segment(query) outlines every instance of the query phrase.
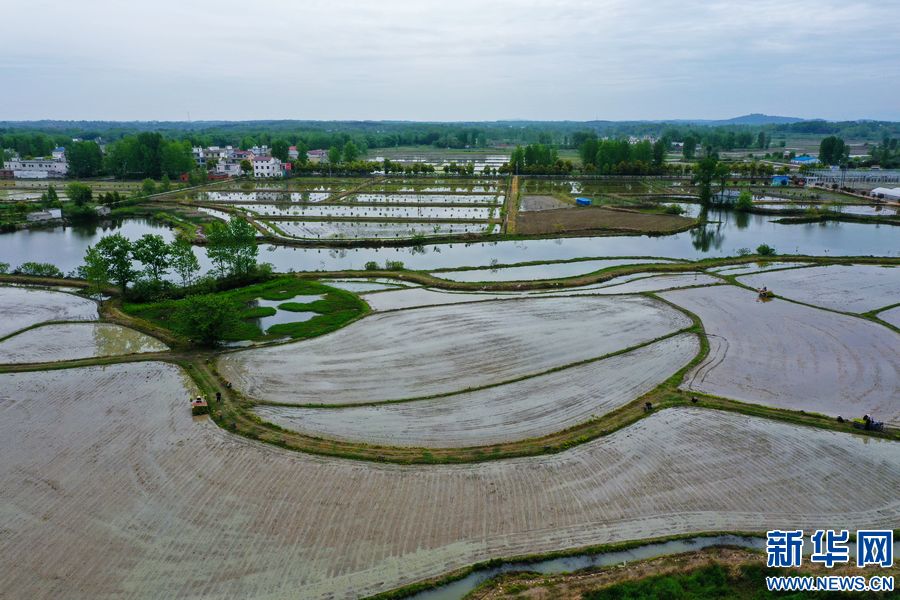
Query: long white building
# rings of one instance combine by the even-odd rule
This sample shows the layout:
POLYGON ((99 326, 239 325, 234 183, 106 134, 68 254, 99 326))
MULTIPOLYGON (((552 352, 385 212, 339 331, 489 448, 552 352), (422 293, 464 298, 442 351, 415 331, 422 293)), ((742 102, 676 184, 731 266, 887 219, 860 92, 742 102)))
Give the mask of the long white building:
POLYGON ((68 171, 68 164, 64 155, 57 158, 38 158, 26 160, 20 159, 9 160, 4 163, 4 169, 12 171, 15 178, 26 179, 36 179, 59 178, 65 177, 68 171))
POLYGON ((281 177, 284 175, 282 161, 276 158, 269 156, 256 156, 252 159, 253 169, 253 174, 255 178, 266 178, 281 177))

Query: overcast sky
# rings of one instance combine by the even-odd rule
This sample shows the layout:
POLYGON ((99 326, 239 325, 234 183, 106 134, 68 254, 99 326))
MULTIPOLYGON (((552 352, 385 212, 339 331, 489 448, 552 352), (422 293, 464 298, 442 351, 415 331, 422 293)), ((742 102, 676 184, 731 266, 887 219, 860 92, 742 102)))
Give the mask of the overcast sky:
POLYGON ((833 119, 875 118, 900 120, 900 46, 897 42, 900 2, 893 0, 757 0, 738 2, 707 0, 526 0, 382 1, 304 0, 67 0, 0 1, 0 120, 53 119, 152 120, 269 119, 385 119, 418 120, 726 118, 752 112, 833 119))

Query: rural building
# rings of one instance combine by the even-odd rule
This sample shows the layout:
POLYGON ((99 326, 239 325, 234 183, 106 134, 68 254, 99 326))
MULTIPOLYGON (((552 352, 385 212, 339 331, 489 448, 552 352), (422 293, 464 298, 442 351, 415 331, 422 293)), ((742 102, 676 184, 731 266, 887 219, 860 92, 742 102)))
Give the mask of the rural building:
POLYGON ((818 158, 806 155, 802 156, 798 156, 792 159, 791 163, 799 166, 814 165, 818 164, 819 162, 818 158))
POLYGON ((15 178, 22 179, 36 179, 59 178, 65 177, 68 171, 68 165, 64 156, 58 159, 52 158, 38 158, 27 160, 17 159, 9 160, 4 163, 4 169, 12 171, 15 178))
POLYGON ((65 155, 65 148, 63 147, 56 147, 52 152, 52 157, 55 159, 60 160, 58 159, 63 159, 65 155))
POLYGON ((110 215, 111 211, 110 207, 108 206, 98 206, 95 210, 98 216, 106 216, 110 215))
POLYGON ((48 209, 50 210, 32 212, 27 214, 26 217, 27 222, 40 222, 58 220, 62 218, 61 209, 48 209))
POLYGON ((214 172, 217 176, 234 177, 238 177, 242 175, 240 163, 242 161, 229 158, 230 159, 220 160, 216 165, 214 172))
POLYGON ((297 159, 299 156, 299 152, 296 146, 290 146, 288 151, 289 157, 292 161, 297 159))
POLYGON ((253 174, 255 178, 265 178, 280 177, 284 176, 282 163, 279 159, 269 156, 255 156, 252 161, 253 167, 253 174))
POLYGON ((786 186, 790 185, 791 180, 789 176, 785 175, 777 175, 772 177, 771 182, 771 186, 786 186))
POLYGON ((311 161, 316 162, 320 162, 327 159, 327 150, 321 149, 315 149, 307 152, 307 158, 311 161))
POLYGON ((900 201, 900 187, 890 188, 882 187, 878 187, 871 190, 870 194, 874 197, 881 198, 892 201, 900 201))

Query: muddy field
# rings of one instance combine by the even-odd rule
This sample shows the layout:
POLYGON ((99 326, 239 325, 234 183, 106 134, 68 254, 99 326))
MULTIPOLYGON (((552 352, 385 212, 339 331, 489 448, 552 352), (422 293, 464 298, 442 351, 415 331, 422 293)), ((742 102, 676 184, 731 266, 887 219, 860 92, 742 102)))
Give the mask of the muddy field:
POLYGON ((710 344, 710 356, 684 381, 688 388, 746 402, 853 418, 871 414, 877 419, 897 424, 900 420, 900 336, 886 327, 860 318, 817 309, 781 300, 759 303, 754 292, 731 286, 663 292, 662 297, 697 314, 703 322, 710 344))
POLYGON ((14 332, 45 321, 67 321, 94 320, 98 318, 97 305, 94 301, 65 293, 52 291, 8 286, 0 286, 0 304, 3 312, 0 321, 0 337, 4 337, 14 332))
POLYGON ((897 303, 900 298, 900 267, 869 265, 833 265, 773 272, 742 277, 738 281, 757 289, 766 286, 780 296, 794 300, 839 311, 861 313, 897 303))
POLYGON ((513 383, 448 397, 395 404, 335 409, 309 409, 275 406, 260 406, 254 411, 262 418, 289 429, 316 436, 392 446, 437 447, 468 447, 535 438, 571 427, 614 410, 650 391, 690 361, 699 351, 699 342, 693 334, 682 334, 624 354, 513 383))
POLYGON ((429 396, 494 384, 631 347, 691 325, 688 318, 671 307, 644 297, 593 298, 583 297, 472 303, 375 314, 328 335, 306 341, 227 354, 219 360, 220 372, 238 389, 256 399, 297 404, 361 403, 429 396))
POLYGON ((26 331, 0 342, 0 363, 20 363, 47 362, 95 357, 124 355, 139 353, 164 351, 168 349, 166 345, 153 338, 139 332, 118 325, 105 323, 74 323, 70 324, 47 325, 26 331))
POLYGON ((545 195, 523 195, 520 200, 519 211, 535 211, 550 210, 570 207, 570 205, 556 197, 545 195))
POLYGON ((661 233, 671 232, 682 229, 691 224, 692 220, 684 217, 671 215, 649 214, 592 207, 590 208, 566 208, 553 210, 525 211, 519 212, 516 221, 517 233, 529 235, 552 234, 567 232, 613 230, 635 231, 661 233))
POLYGON ((186 398, 191 392, 178 368, 155 362, 101 368, 0 375, 0 523, 0 562, 4 567, 4 592, 13 598, 84 599, 132 597, 189 598, 346 599, 383 591, 485 559, 686 532, 729 529, 894 527, 900 518, 900 446, 895 443, 778 423, 734 414, 690 409, 664 410, 622 431, 557 455, 470 465, 402 467, 314 457, 285 451, 231 435, 204 419, 192 420, 186 398))
POLYGON ((433 276, 453 281, 468 282, 520 281, 562 278, 580 275, 616 266, 638 264, 656 264, 674 262, 666 259, 629 259, 602 259, 508 267, 475 269, 432 273, 433 276))

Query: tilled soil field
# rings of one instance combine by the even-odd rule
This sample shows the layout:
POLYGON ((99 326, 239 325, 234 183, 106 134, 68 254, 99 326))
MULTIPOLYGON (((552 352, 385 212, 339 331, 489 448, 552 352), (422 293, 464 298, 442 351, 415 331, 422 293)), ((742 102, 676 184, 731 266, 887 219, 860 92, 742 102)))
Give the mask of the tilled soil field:
POLYGON ((773 272, 740 277, 739 282, 757 289, 766 286, 780 296, 809 304, 840 311, 861 313, 900 302, 900 267, 869 265, 831 265, 773 272))
POLYGON ((552 210, 524 211, 518 214, 516 222, 517 232, 525 235, 554 234, 579 231, 620 230, 663 233, 676 231, 690 225, 693 220, 683 217, 671 215, 649 214, 627 211, 620 211, 594 207, 588 208, 565 208, 552 210))
POLYGON ((45 321, 82 320, 96 320, 98 316, 97 305, 94 301, 61 292, 10 286, 0 286, 0 306, 2 306, 2 318, 0 318, 0 337, 4 337, 14 332, 45 321))
POLYGON ((19 334, 0 342, 0 363, 33 363, 132 354, 136 353, 165 351, 169 348, 158 340, 137 331, 113 324, 103 323, 75 323, 67 324, 45 325, 19 334))
POLYGON ((759 302, 754 292, 730 285, 665 292, 664 298, 697 314, 704 324, 710 343, 710 354, 684 382, 688 388, 751 403, 853 418, 869 413, 878 420, 898 424, 900 419, 900 336, 882 325, 860 318, 817 309, 781 300, 759 302))
POLYGON ((219 371, 241 391, 259 400, 299 404, 365 403, 449 393, 502 382, 617 351, 666 335, 692 324, 686 316, 665 304, 643 297, 518 299, 513 301, 472 303, 375 314, 333 333, 302 342, 229 353, 219 359, 219 371))
POLYGON ((13 599, 182 598, 346 599, 376 593, 486 559, 687 532, 733 530, 895 527, 900 517, 900 444, 790 425, 729 413, 688 408, 664 410, 616 433, 557 455, 459 466, 401 466, 312 457, 260 444, 225 432, 206 419, 192 420, 186 398, 191 392, 178 368, 156 363, 0 375, 0 509, 3 592, 13 599))
POLYGON ((457 447, 478 446, 541 437, 605 414, 649 392, 690 361, 699 351, 699 342, 694 334, 682 334, 620 355, 509 384, 447 397, 394 404, 334 409, 312 409, 259 405, 254 411, 262 418, 285 428, 316 436, 390 446, 439 447, 457 447))

